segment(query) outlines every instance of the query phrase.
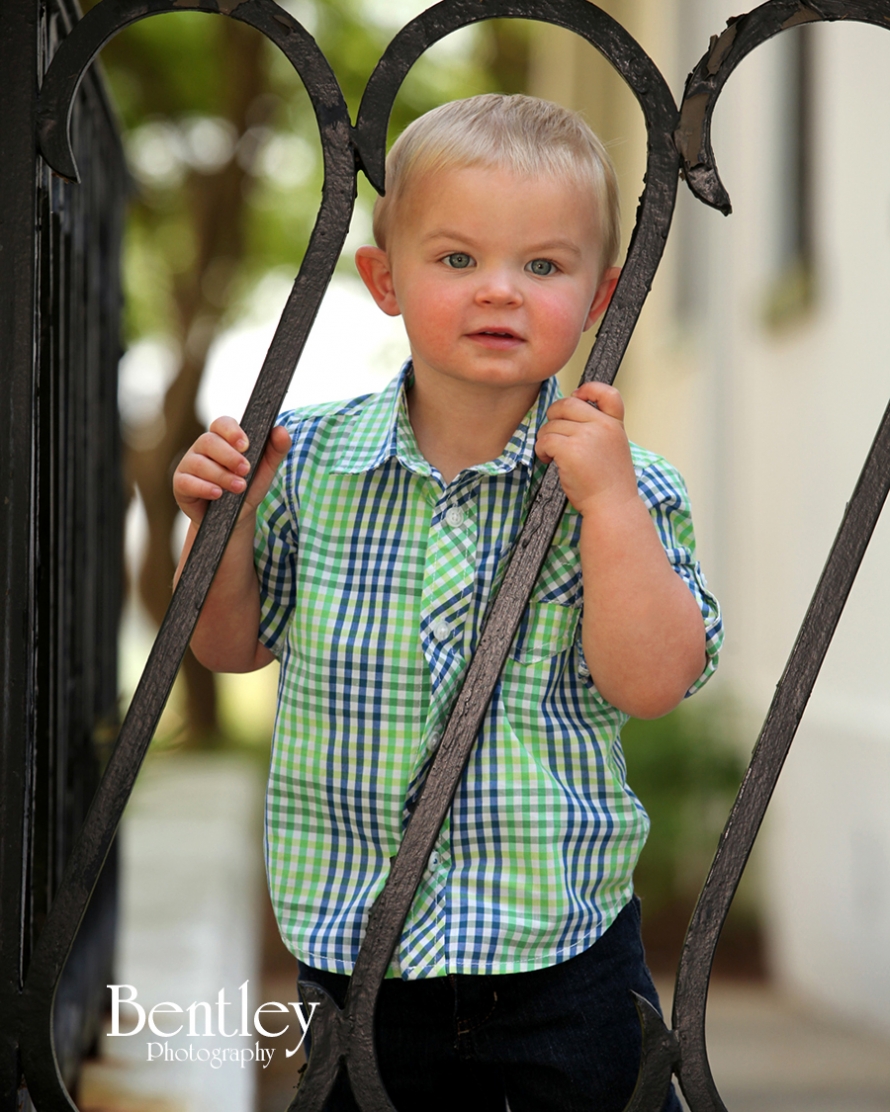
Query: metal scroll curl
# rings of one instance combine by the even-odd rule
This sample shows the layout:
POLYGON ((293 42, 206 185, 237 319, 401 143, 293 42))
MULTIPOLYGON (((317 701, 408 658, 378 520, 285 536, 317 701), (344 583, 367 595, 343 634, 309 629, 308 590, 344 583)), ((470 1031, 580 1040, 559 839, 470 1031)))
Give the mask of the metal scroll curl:
MULTIPOLYGON (((41 93, 40 136, 42 153, 54 171, 76 181, 77 171, 67 132, 73 99, 85 71, 104 43, 130 24, 153 15, 185 9, 231 16, 258 29, 281 49, 304 82, 321 132, 325 174, 321 205, 307 251, 242 420, 251 444, 248 455, 253 469, 263 449, 348 232, 355 194, 355 163, 349 115, 339 86, 316 42, 295 19, 271 0, 244 0, 223 10, 212 0, 104 0, 83 18, 60 46, 47 73, 41 93)), ((190 558, 158 634, 104 774, 75 843, 29 966, 21 999, 20 1040, 22 1063, 29 1092, 39 1112, 70 1112, 76 1108, 61 1081, 53 1043, 52 1008, 59 979, 147 749, 167 699, 205 597, 241 505, 242 497, 227 496, 209 508, 190 558)))
MULTIPOLYGON (((691 1112, 727 1112, 710 1072, 705 1041, 705 1013, 710 972, 719 936, 782 768, 890 488, 890 409, 888 405, 851 497, 818 584, 778 686, 689 926, 678 969, 672 1023, 679 1047, 676 1072, 691 1112)), ((745 56, 776 34, 804 23, 842 20, 869 23, 890 29, 889 0, 771 0, 747 14, 730 21, 725 32, 716 38, 688 78, 676 137, 687 181, 696 197, 728 214, 731 210, 729 197, 719 177, 710 140, 711 115, 727 79, 745 56)))
MULTIPOLYGON (((323 1108, 341 1070, 346 1070, 352 1090, 363 1112, 394 1112, 378 1072, 373 1034, 376 999, 429 856, 442 825, 546 553, 566 503, 553 464, 545 474, 496 599, 488 613, 477 650, 468 667, 422 791, 383 891, 372 909, 342 1011, 323 990, 308 985, 307 998, 318 1004, 313 1023, 313 1046, 306 1075, 291 1106, 291 1112, 314 1112, 323 1108)), ((584 0, 478 4, 478 0, 446 0, 407 25, 394 39, 369 80, 358 116, 356 142, 373 181, 382 171, 386 123, 395 94, 419 54, 447 33, 484 18, 520 17, 553 23, 580 34, 612 63, 634 92, 643 110, 648 132, 647 186, 640 203, 638 221, 623 273, 583 377, 612 382, 659 262, 672 217, 677 185, 678 157, 672 138, 678 111, 661 74, 640 47, 612 18, 584 0)))
MULTIPOLYGON (((43 156, 60 175, 76 181, 77 172, 66 132, 72 101, 83 74, 104 43, 129 24, 152 15, 185 9, 232 16, 259 29, 282 49, 304 81, 318 119, 325 161, 325 185, 321 209, 305 258, 242 422, 251 440, 250 459, 255 462, 269 433, 345 237, 354 198, 356 167, 363 167, 379 190, 382 186, 386 128, 393 99, 413 62, 435 41, 456 29, 488 18, 529 18, 569 28, 588 40, 617 68, 640 101, 649 131, 648 179, 627 264, 584 377, 612 381, 662 254, 675 202, 678 158, 672 139, 678 108, 657 68, 619 24, 586 0, 500 0, 446 0, 413 21, 393 41, 369 81, 356 128, 352 130, 338 84, 313 40, 297 21, 270 0, 224 4, 211 0, 103 0, 77 26, 61 46, 47 74, 41 99, 40 134, 43 156)), ((376 995, 429 852, 448 807, 565 502, 553 466, 542 483, 455 706, 424 791, 383 895, 375 907, 343 1014, 326 1005, 316 1019, 312 1065, 298 1096, 301 1108, 320 1107, 344 1063, 363 1108, 392 1108, 377 1072, 373 1043, 373 1018, 376 995), (318 1081, 326 1056, 333 1063, 331 1075, 318 1081)), ((104 776, 74 848, 29 969, 22 1001, 22 1055, 28 1086, 40 1112, 69 1112, 74 1107, 60 1079, 52 1042, 52 1006, 56 985, 242 500, 227 494, 208 512, 143 674, 104 776)))
MULTIPOLYGON (((647 181, 625 267, 583 377, 612 382, 659 263, 673 213, 681 155, 690 187, 706 202, 729 211, 710 148, 710 116, 724 81, 745 54, 775 33, 799 22, 838 19, 890 24, 890 1, 773 0, 732 23, 690 76, 681 112, 653 62, 619 24, 587 0, 444 0, 407 25, 393 40, 368 82, 356 125, 351 126, 340 88, 320 50, 302 26, 271 0, 101 0, 64 41, 51 65, 42 91, 41 146, 48 163, 72 181, 77 173, 67 137, 67 121, 78 84, 100 47, 122 28, 144 17, 184 9, 234 17, 257 28, 281 48, 303 80, 319 122, 325 166, 323 201, 309 247, 243 419, 254 464, 268 436, 343 244, 354 202, 357 167, 382 190, 386 128, 393 101, 410 66, 434 42, 458 28, 489 18, 522 18, 557 24, 585 38, 616 67, 641 104, 648 132, 647 181)), ((786 670, 689 929, 679 970, 672 1031, 640 1001, 644 1045, 640 1079, 626 1112, 658 1112, 676 1072, 693 1112, 724 1109, 710 1074, 704 1041, 704 1013, 713 951, 745 862, 890 483, 890 413, 888 409, 786 670)), ((322 1110, 339 1073, 345 1069, 362 1112, 394 1112, 377 1070, 373 1033, 376 996, 419 883, 565 503, 553 465, 544 477, 468 671, 385 889, 374 906, 343 1010, 319 990, 309 1068, 292 1105, 294 1112, 322 1110)), ((244 496, 226 495, 208 511, 34 952, 22 999, 22 1056, 27 1082, 38 1112, 70 1112, 75 1108, 60 1079, 52 1042, 52 1010, 55 987, 244 496)))

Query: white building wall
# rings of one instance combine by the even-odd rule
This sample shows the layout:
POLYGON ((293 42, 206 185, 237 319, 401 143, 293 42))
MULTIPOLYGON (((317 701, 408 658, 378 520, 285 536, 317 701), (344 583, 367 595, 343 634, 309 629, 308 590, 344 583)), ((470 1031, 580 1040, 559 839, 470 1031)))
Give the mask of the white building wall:
MULTIPOLYGON (((691 491, 703 564, 726 612, 727 643, 715 688, 732 695, 743 709, 744 742, 753 745, 890 392, 890 36, 878 28, 836 23, 812 28, 815 55, 814 156, 816 299, 813 309, 778 332, 765 325, 765 307, 776 284, 782 83, 791 33, 761 47, 732 75, 714 116, 713 139, 717 162, 736 209, 728 220, 682 195, 668 252, 619 381, 629 405, 628 429, 636 440, 665 454, 684 471, 691 491)), ((890 512, 876 532, 770 808, 759 848, 763 897, 773 969, 780 982, 853 1015, 871 1018, 890 1030, 890 591, 890 512)), ((641 122, 603 80, 593 87, 585 44, 572 46, 548 32, 539 39, 538 90, 578 106, 615 146, 628 213, 633 212, 644 141, 641 122)), ((725 0, 626 1, 604 5, 628 26, 663 69, 679 100, 683 78, 738 6, 725 0)))
MULTIPOLYGON (((740 369, 743 382, 781 383, 780 402, 770 422, 775 437, 790 430, 786 467, 794 475, 784 499, 776 499, 775 520, 788 505, 780 541, 785 564, 786 606, 778 605, 782 584, 769 591, 781 619, 773 641, 785 641, 791 621, 804 607, 890 394, 890 335, 886 305, 890 288, 890 112, 890 37, 866 26, 833 25, 815 29, 817 74, 816 142, 818 315, 796 335, 762 349, 742 347, 740 369)), ((890 1030, 890 657, 886 632, 890 614, 890 516, 885 514, 877 529, 788 762, 773 808, 766 880, 776 969, 787 981, 849 1012, 868 1015, 890 1030)), ((769 491, 769 461, 783 462, 774 447, 759 464, 759 484, 769 491)), ((751 657, 747 669, 763 692, 770 680, 751 657)), ((766 651, 770 638, 766 621, 750 634, 766 651)), ((738 576, 743 593, 761 585, 738 576)))

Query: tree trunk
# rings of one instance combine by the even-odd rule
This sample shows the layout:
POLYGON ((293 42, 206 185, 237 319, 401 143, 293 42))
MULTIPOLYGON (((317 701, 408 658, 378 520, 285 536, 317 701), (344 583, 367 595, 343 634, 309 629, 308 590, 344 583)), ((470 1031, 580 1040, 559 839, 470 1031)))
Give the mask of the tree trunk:
MULTIPOLYGON (((224 311, 217 298, 207 298, 208 274, 223 267, 233 274, 244 257, 243 198, 252 181, 244 159, 233 158, 217 172, 206 174, 191 170, 183 186, 189 198, 196 241, 195 262, 189 270, 179 276, 174 289, 175 315, 174 330, 183 354, 181 366, 165 397, 163 409, 164 427, 160 440, 149 448, 130 447, 126 463, 129 480, 139 488, 148 521, 148 535, 138 583, 139 595, 151 618, 159 625, 169 604, 175 564, 173 541, 178 512, 172 493, 172 474, 183 454, 204 429, 197 416, 195 405, 209 349, 217 334, 224 311)), ((254 31, 225 19, 221 37, 220 68, 226 76, 226 103, 220 105, 219 114, 229 120, 241 137, 256 122, 256 107, 266 89, 263 38, 254 31)), ((214 677, 188 652, 183 665, 187 706, 186 745, 208 747, 221 743, 214 677)))

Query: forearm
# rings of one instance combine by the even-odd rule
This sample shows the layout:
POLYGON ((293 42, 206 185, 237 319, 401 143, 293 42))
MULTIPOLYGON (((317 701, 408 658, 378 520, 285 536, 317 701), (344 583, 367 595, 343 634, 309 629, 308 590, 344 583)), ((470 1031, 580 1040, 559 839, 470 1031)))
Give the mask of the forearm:
POLYGON ((670 565, 646 507, 636 494, 617 503, 595 506, 583 518, 580 549, 584 590, 583 646, 591 674, 603 698, 634 717, 655 718, 676 707, 705 666, 705 635, 701 613, 691 592, 670 565))
MULTIPOLYGON (((253 559, 254 514, 248 513, 236 524, 204 604, 191 640, 191 649, 199 661, 210 670, 217 672, 249 672, 265 666, 273 659, 272 653, 259 643, 260 595, 253 559)), ((197 526, 191 522, 173 584, 178 581, 197 532, 197 526)))

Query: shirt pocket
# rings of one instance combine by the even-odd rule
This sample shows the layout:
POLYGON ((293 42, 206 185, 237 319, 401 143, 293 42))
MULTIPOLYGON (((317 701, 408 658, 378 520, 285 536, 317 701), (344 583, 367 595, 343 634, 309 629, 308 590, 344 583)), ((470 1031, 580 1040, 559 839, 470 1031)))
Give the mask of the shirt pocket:
POLYGON ((582 609, 578 607, 552 602, 539 602, 531 601, 528 606, 519 627, 510 655, 513 660, 523 664, 531 664, 546 660, 573 647, 582 609))
POLYGON ((583 592, 579 547, 581 522, 580 515, 569 507, 563 514, 537 579, 532 596, 533 604, 557 604, 570 608, 581 608, 583 592))

